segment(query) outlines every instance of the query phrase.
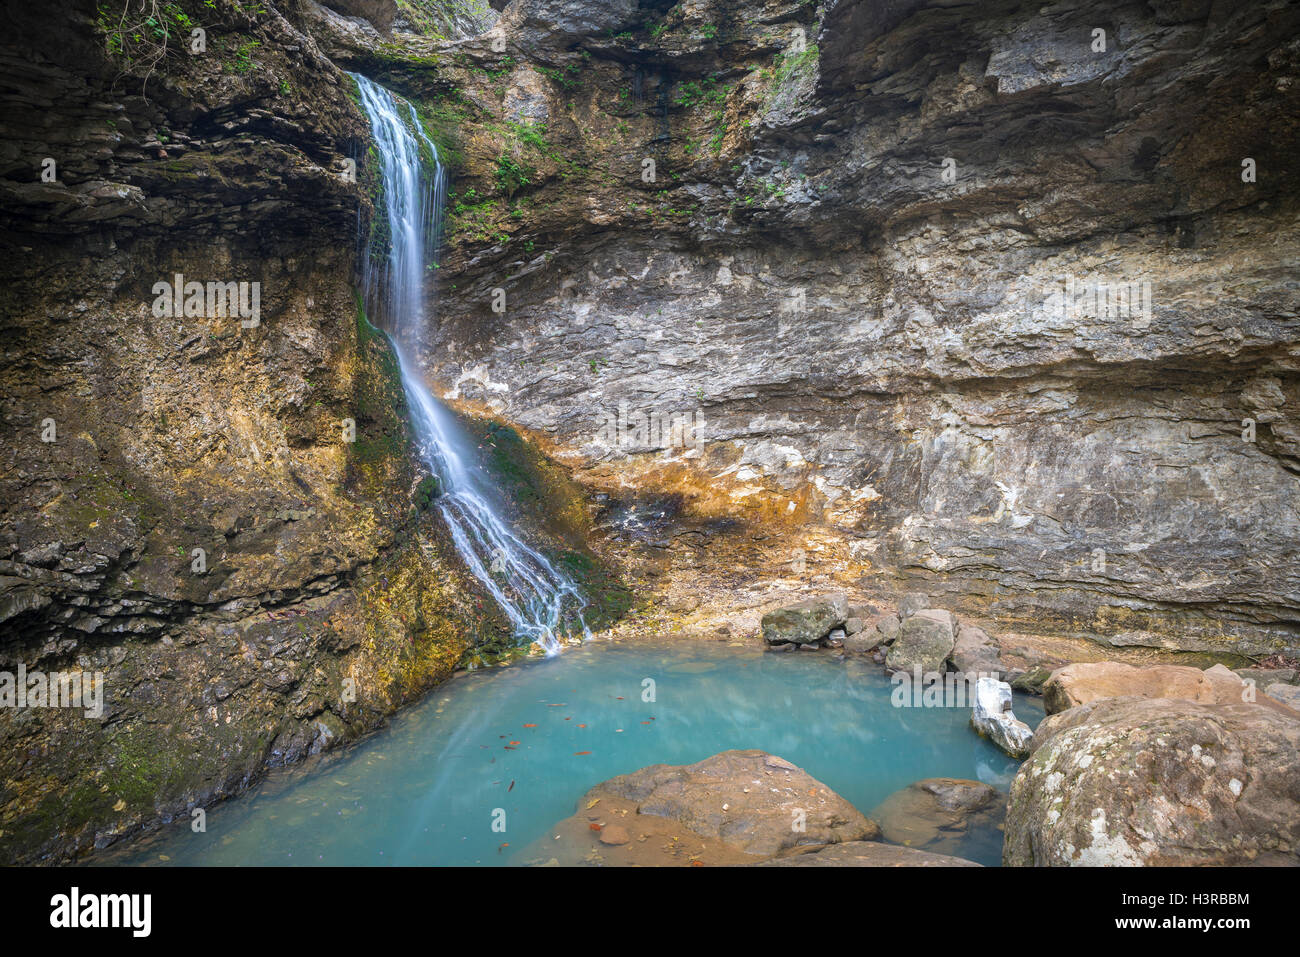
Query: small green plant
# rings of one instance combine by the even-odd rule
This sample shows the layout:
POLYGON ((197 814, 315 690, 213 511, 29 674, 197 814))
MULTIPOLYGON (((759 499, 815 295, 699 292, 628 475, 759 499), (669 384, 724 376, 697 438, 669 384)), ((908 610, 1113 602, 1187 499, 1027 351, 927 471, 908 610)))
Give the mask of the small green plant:
POLYGON ((257 65, 252 58, 252 51, 261 45, 260 41, 254 40, 247 40, 235 48, 233 62, 228 65, 232 72, 243 75, 251 71, 257 65))
POLYGON ((516 191, 531 184, 531 176, 536 175, 531 170, 517 162, 513 157, 506 153, 502 153, 496 160, 495 178, 499 189, 508 196, 513 196, 516 191))
POLYGON ((168 56, 179 53, 183 47, 181 40, 199 25, 177 4, 168 0, 115 0, 101 3, 96 7, 96 24, 103 36, 107 53, 121 62, 125 71, 142 68, 146 82, 168 56))

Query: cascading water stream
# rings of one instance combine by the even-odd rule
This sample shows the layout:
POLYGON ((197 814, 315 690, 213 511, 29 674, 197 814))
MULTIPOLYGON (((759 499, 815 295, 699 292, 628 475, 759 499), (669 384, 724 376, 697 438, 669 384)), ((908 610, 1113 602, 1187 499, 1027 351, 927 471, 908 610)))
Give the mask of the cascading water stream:
POLYGON ((584 634, 590 637, 580 611, 587 604, 575 584, 540 553, 526 544, 498 515, 490 502, 493 494, 489 479, 476 467, 473 443, 426 386, 413 355, 420 345, 425 322, 424 289, 426 265, 436 262, 447 179, 434 143, 429 139, 413 107, 364 77, 353 73, 379 154, 384 203, 389 233, 389 250, 383 264, 375 264, 367 251, 364 282, 368 312, 381 318, 393 341, 419 452, 441 485, 437 505, 467 566, 505 612, 519 637, 539 643, 550 655, 557 651, 566 609, 574 614, 584 634))

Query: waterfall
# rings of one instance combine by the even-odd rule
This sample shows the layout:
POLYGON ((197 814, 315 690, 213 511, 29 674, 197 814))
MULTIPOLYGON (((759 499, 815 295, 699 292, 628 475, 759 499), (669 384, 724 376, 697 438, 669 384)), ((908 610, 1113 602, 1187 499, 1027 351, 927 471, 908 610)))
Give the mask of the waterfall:
POLYGON ((354 75, 379 155, 389 243, 386 259, 375 264, 368 249, 363 280, 368 311, 380 318, 393 343, 408 403, 418 451, 440 483, 440 494, 435 502, 466 565, 504 611, 519 638, 537 642, 550 654, 558 652, 566 609, 574 614, 584 634, 590 637, 580 611, 587 604, 572 580, 511 529, 490 503, 498 493, 477 460, 474 443, 425 384, 416 360, 424 329, 426 267, 435 268, 447 180, 436 146, 427 135, 412 105, 360 75, 354 75))

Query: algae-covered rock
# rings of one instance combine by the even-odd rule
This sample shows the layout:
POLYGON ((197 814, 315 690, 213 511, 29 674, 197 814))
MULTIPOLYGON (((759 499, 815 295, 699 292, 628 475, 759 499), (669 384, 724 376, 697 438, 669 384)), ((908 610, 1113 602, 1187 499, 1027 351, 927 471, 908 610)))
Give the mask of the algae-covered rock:
POLYGON ((918 665, 923 673, 943 671, 947 660, 953 651, 955 638, 953 618, 949 612, 937 609, 924 609, 904 619, 896 639, 890 647, 886 659, 886 667, 893 671, 911 672, 918 665))

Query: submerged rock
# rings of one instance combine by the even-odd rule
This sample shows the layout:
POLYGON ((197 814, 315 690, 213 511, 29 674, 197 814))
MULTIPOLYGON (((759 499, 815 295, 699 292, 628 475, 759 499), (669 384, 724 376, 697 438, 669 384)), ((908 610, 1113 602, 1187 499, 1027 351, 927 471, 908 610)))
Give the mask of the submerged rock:
POLYGON ((878 822, 885 840, 911 848, 959 856, 973 836, 980 832, 999 835, 1005 813, 1005 795, 987 784, 977 781, 948 778, 933 778, 916 782, 886 798, 872 813, 872 818, 878 822))
POLYGON ((828 866, 847 867, 978 867, 983 866, 970 860, 889 844, 871 841, 857 841, 833 845, 822 849, 764 861, 755 866, 790 867, 828 866))
POLYGON ((843 624, 849 616, 846 595, 838 593, 807 600, 769 612, 763 616, 761 624, 763 637, 770 644, 792 643, 803 644, 818 641, 843 624))
POLYGON ((886 666, 892 671, 902 671, 911 672, 918 664, 923 672, 942 671, 954 647, 954 623, 950 612, 937 609, 920 610, 903 621, 897 638, 890 648, 886 658, 886 666))
POLYGON ((1129 696, 1091 701, 1045 719, 1033 738, 1031 758, 1022 765, 1012 785, 1007 819, 1003 863, 1009 865, 1209 865, 1300 864, 1300 720, 1255 703, 1215 704, 1179 698, 1145 698, 1129 696))
POLYGON ((972 726, 981 734, 987 737, 1010 756, 1021 759, 1029 755, 1029 744, 1034 732, 1027 725, 1016 718, 1012 710, 1012 693, 1010 684, 989 678, 980 678, 976 683, 974 704, 971 719, 972 726))

